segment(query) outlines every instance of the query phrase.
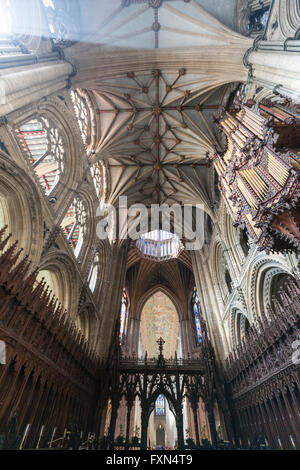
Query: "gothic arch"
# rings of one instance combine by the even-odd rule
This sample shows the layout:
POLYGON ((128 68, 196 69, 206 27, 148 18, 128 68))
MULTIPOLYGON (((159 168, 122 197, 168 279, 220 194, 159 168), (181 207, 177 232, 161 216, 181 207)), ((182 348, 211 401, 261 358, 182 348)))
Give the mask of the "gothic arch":
POLYGON ((41 261, 38 279, 45 277, 45 281, 48 283, 50 288, 66 310, 72 317, 76 316, 80 286, 80 281, 77 269, 73 260, 70 256, 62 251, 49 250, 46 256, 43 257, 41 261))
POLYGON ((265 274, 263 281, 263 290, 264 296, 262 300, 262 309, 267 310, 268 305, 272 306, 272 299, 274 295, 278 294, 279 287, 284 287, 284 282, 288 280, 292 276, 288 270, 283 268, 279 266, 280 267, 274 267, 269 269, 265 274))
POLYGON ((16 130, 21 126, 36 118, 43 117, 49 120, 58 131, 63 140, 64 158, 64 167, 61 175, 57 183, 51 191, 51 197, 56 198, 54 208, 58 217, 65 209, 69 198, 68 193, 77 189, 78 182, 83 178, 84 170, 88 159, 84 163, 85 154, 85 150, 82 142, 77 124, 74 116, 67 107, 64 101, 65 98, 63 94, 61 97, 49 97, 33 105, 27 106, 24 110, 13 113, 10 123, 13 143, 16 143, 20 150, 18 160, 22 166, 28 169, 30 175, 34 179, 42 194, 44 194, 38 178, 22 148, 21 143, 16 134, 16 130))
POLYGON ((96 321, 95 317, 93 314, 91 306, 88 306, 84 308, 78 314, 75 321, 77 327, 79 328, 87 342, 89 342, 92 346, 93 344, 95 339, 94 337, 96 321))
POLYGON ((38 193, 30 178, 23 169, 19 168, 15 163, 8 159, 4 153, 0 152, 0 218, 3 225, 8 225, 8 232, 11 232, 14 240, 18 240, 20 246, 24 249, 24 253, 28 255, 34 265, 38 264, 41 255, 43 242, 43 236, 42 209, 38 193))
MULTIPOLYGON (((176 304, 172 299, 173 296, 174 299, 174 294, 171 298, 171 296, 169 290, 160 286, 155 286, 155 289, 150 289, 144 297, 144 302, 142 303, 140 302, 141 307, 138 312, 139 326, 139 335, 138 335, 140 338, 141 331, 141 327, 142 315, 145 307, 147 303, 155 294, 160 293, 164 294, 168 299, 174 307, 176 312, 178 324, 178 332, 181 344, 184 336, 182 330, 181 332, 180 317, 179 312, 176 304)), ((175 351, 170 351, 172 357, 175 351)), ((148 350, 148 354, 149 356, 149 352, 148 350)))
POLYGON ((230 323, 231 343, 233 348, 237 347, 240 342, 241 342, 247 331, 250 326, 250 323, 247 317, 246 311, 245 313, 242 309, 234 307, 231 311, 230 318, 230 323))
POLYGON ((176 410, 176 404, 172 395, 168 389, 167 390, 167 386, 159 385, 155 391, 151 394, 148 400, 149 400, 149 418, 151 413, 155 410, 155 404, 157 399, 160 394, 163 395, 168 402, 170 410, 173 414, 176 419, 176 413, 175 408, 176 410))
POLYGON ((139 300, 136 309, 137 314, 137 318, 140 320, 142 312, 142 311, 146 303, 153 295, 159 291, 163 292, 166 296, 168 296, 176 308, 179 320, 180 321, 185 319, 184 316, 184 311, 181 305, 181 303, 179 299, 175 293, 165 285, 155 285, 144 294, 139 300))
POLYGON ((85 163, 84 161, 85 155, 85 150, 81 140, 75 117, 69 110, 66 104, 64 94, 60 97, 50 97, 45 101, 40 101, 38 109, 39 113, 46 113, 57 123, 64 134, 66 143, 66 173, 64 176, 63 183, 70 189, 75 189, 78 180, 83 179, 85 163))
POLYGON ((293 276, 291 270, 286 266, 282 264, 279 260, 273 259, 267 259, 264 257, 258 260, 256 259, 249 268, 248 283, 249 288, 250 308, 253 321, 257 321, 257 314, 259 317, 263 313, 267 314, 267 305, 271 305, 272 289, 272 282, 274 282, 275 277, 279 275, 293 276))

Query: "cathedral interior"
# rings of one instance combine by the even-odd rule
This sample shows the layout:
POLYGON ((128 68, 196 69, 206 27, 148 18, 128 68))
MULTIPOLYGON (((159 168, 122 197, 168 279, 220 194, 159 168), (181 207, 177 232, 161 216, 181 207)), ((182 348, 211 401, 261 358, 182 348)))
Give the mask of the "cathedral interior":
POLYGON ((0 0, 0 449, 132 449, 259 449, 300 450, 300 208, 300 0, 0 0), (154 229, 150 222, 153 206, 175 207, 182 213, 190 207, 190 233, 201 218, 201 243, 190 250, 192 233, 179 234, 180 220, 171 212, 168 227, 163 215, 154 229), (121 200, 129 207, 146 209, 146 220, 128 217, 124 236, 121 200), (109 228, 105 237, 99 236, 104 221, 109 228), (111 214, 118 214, 111 224, 111 214))

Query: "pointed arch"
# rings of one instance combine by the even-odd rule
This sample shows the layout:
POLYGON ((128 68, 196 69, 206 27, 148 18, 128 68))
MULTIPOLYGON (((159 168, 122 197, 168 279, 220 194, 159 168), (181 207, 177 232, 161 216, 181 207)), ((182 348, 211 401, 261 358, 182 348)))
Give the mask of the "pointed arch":
POLYGON ((161 337, 165 340, 164 351, 164 356, 167 358, 173 356, 178 351, 180 333, 178 312, 175 305, 172 301, 170 297, 158 288, 155 293, 151 295, 145 303, 141 313, 140 328, 140 338, 144 351, 148 356, 153 357, 157 356, 157 346, 156 341, 161 337))
POLYGON ((6 154, 0 152, 0 164, 1 168, 0 181, 0 224, 8 226, 8 232, 11 232, 14 240, 18 240, 20 245, 29 256, 34 265, 38 264, 40 259, 43 243, 43 231, 42 208, 39 194, 37 189, 33 184, 28 174, 14 162, 8 159, 6 154))

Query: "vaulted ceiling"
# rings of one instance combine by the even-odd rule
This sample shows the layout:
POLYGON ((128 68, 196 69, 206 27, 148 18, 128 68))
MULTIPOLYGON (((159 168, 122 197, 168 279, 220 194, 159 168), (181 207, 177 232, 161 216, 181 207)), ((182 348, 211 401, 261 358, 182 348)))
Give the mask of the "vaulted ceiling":
POLYGON ((213 29, 220 20, 225 27, 234 28, 235 10, 236 0, 220 0, 216 1, 206 0, 103 0, 89 0, 87 9, 86 0, 79 0, 81 7, 81 26, 85 36, 90 42, 113 45, 128 49, 133 48, 148 49, 174 47, 186 47, 192 44, 202 46, 205 38, 208 44, 213 38, 213 29), (210 31, 210 37, 204 37, 204 32, 210 31), (207 15, 203 18, 203 7, 207 15))
POLYGON ((189 295, 194 284, 194 277, 192 271, 192 266, 189 253, 185 251, 176 259, 166 261, 159 263, 149 260, 139 258, 132 247, 128 258, 126 284, 131 304, 131 311, 134 317, 140 315, 142 306, 151 293, 155 292, 159 288, 166 291, 168 294, 180 308, 179 314, 181 318, 187 318, 188 312, 188 303, 189 295))
POLYGON ((146 75, 137 74, 130 72, 124 77, 102 81, 101 91, 93 91, 94 101, 97 116, 98 128, 95 159, 100 158, 109 164, 111 180, 111 201, 115 201, 120 195, 127 195, 132 202, 155 203, 207 203, 211 202, 210 185, 211 181, 207 178, 207 153, 220 146, 213 119, 213 115, 222 103, 228 87, 225 85, 205 93, 199 92, 198 86, 199 82, 196 76, 188 75, 185 69, 181 69, 175 74, 169 74, 156 70, 146 75))
POLYGON ((142 202, 147 205, 154 203, 204 204, 204 210, 212 216, 214 178, 212 169, 208 168, 207 154, 220 149, 220 142, 214 121, 214 117, 221 105, 225 104, 233 87, 246 78, 248 72, 241 60, 251 41, 233 30, 234 24, 235 0, 213 2, 205 0, 90 0, 87 9, 85 1, 78 0, 81 5, 82 31, 80 42, 65 50, 65 57, 75 65, 76 73, 72 81, 72 86, 85 88, 89 91, 96 113, 96 145, 92 163, 101 158, 106 164, 109 176, 108 202, 116 204, 120 195, 127 195, 129 204, 142 202))

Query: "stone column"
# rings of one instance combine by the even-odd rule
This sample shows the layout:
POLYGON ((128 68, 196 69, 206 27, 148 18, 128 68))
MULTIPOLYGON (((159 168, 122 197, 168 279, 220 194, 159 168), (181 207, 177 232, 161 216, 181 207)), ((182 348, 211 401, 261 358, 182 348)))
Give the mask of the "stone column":
POLYGON ((190 355, 191 353, 194 348, 194 335, 191 326, 191 321, 186 319, 181 319, 180 322, 181 329, 182 343, 182 353, 183 357, 187 358, 189 353, 190 355))
POLYGON ((107 257, 105 261, 104 272, 104 279, 101 286, 101 304, 99 310, 100 310, 102 319, 97 336, 99 340, 97 347, 97 353, 104 359, 106 359, 112 339, 116 321, 120 312, 122 293, 125 283, 126 268, 128 248, 129 246, 128 241, 125 241, 123 245, 114 244, 110 244, 107 239, 107 257))
POLYGON ((35 101, 64 89, 68 83, 68 79, 73 72, 73 68, 71 64, 62 60, 58 60, 48 63, 39 63, 24 67, 0 70, 0 116, 3 116, 35 101))
POLYGON ((258 85, 277 91, 281 94, 296 101, 300 101, 300 52, 268 50, 255 50, 249 54, 247 60, 252 69, 253 81, 258 85))
POLYGON ((298 0, 290 0, 286 1, 278 0, 273 0, 269 15, 268 25, 263 35, 260 35, 255 38, 252 48, 248 49, 244 57, 244 64, 249 67, 250 77, 253 83, 257 85, 271 90, 296 101, 299 101, 300 95, 300 79, 299 74, 300 60, 300 39, 299 35, 300 13, 298 0))
POLYGON ((223 306, 217 296, 216 287, 214 284, 208 264, 203 258, 200 252, 192 251, 191 256, 193 266, 193 270, 198 291, 201 309, 209 331, 210 340, 211 340, 216 351, 216 356, 224 358, 229 354, 229 346, 224 327, 222 316, 222 312, 223 306))
POLYGON ((134 317, 130 317, 129 320, 129 326, 128 330, 127 344, 129 348, 129 355, 133 355, 133 353, 138 354, 139 342, 140 321, 136 318, 134 317))

